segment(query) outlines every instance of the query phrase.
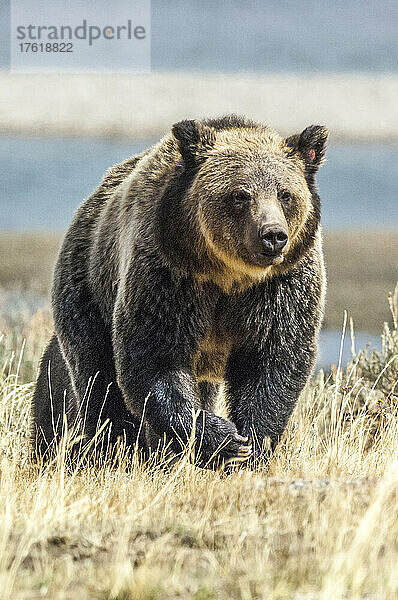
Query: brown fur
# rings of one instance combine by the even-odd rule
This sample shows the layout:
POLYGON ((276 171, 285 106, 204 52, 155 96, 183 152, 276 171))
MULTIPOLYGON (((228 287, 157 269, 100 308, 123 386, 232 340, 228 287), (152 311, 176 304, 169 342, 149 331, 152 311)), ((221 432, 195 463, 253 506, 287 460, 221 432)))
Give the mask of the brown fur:
MULTIPOLYGON (((206 155, 206 162, 199 172, 191 193, 194 203, 196 198, 208 196, 219 196, 221 192, 228 193, 240 184, 239 167, 242 172, 242 183, 246 183, 249 177, 255 185, 259 158, 264 155, 264 168, 273 173, 275 179, 285 177, 287 187, 293 189, 298 200, 296 213, 289 218, 290 248, 282 264, 263 267, 250 264, 235 254, 234 248, 226 244, 227 236, 216 236, 214 222, 207 222, 200 207, 198 214, 192 211, 193 227, 199 229, 203 237, 199 241, 200 252, 208 259, 204 261, 207 270, 196 274, 199 281, 212 280, 226 292, 244 290, 255 282, 287 272, 296 263, 297 247, 301 246, 307 234, 308 225, 311 221, 312 203, 305 176, 305 163, 299 155, 295 155, 292 161, 291 149, 278 134, 267 128, 234 128, 217 132, 213 138, 213 147, 206 155)), ((268 198, 269 202, 277 203, 276 198, 268 198)))
MULTIPOLYGON (((59 434, 52 431, 52 415, 46 375, 50 361, 62 374, 55 374, 57 395, 67 388, 66 412, 84 417, 84 434, 90 440, 107 418, 111 424, 111 443, 123 435, 133 445, 141 431, 152 432, 147 441, 165 438, 177 454, 193 432, 193 414, 199 405, 204 409, 195 425, 195 442, 202 466, 216 466, 221 461, 248 458, 250 436, 260 447, 267 436, 275 444, 282 433, 301 390, 311 372, 323 308, 324 276, 320 231, 320 203, 314 177, 324 155, 327 133, 322 126, 312 126, 286 140, 266 126, 232 116, 215 120, 180 122, 156 146, 110 170, 96 192, 81 205, 65 238, 56 267, 53 291, 55 333, 46 351, 34 397, 36 435, 39 442, 47 443, 59 434), (212 401, 220 381, 224 381, 230 422, 212 412, 212 401), (94 382, 89 399, 85 394, 89 381, 94 382)), ((63 398, 56 403, 57 421, 62 422, 63 398)))

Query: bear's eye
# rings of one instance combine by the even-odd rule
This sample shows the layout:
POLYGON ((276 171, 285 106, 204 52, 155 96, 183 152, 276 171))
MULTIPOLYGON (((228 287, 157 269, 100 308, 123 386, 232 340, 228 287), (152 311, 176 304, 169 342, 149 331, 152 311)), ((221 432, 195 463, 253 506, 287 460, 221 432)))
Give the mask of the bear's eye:
POLYGON ((289 191, 285 190, 281 190, 278 195, 281 202, 286 205, 290 204, 292 200, 292 197, 289 191))
POLYGON ((247 192, 243 190, 238 190, 232 193, 232 200, 234 204, 234 205, 237 209, 241 209, 250 204, 251 198, 250 194, 247 192))

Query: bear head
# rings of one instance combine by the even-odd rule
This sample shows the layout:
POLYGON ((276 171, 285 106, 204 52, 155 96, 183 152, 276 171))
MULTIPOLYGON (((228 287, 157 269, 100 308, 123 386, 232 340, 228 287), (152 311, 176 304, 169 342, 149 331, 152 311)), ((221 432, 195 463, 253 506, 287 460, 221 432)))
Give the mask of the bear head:
POLYGON ((190 173, 188 188, 185 192, 191 218, 198 234, 197 247, 211 262, 212 270, 228 272, 232 280, 243 276, 259 279, 286 271, 294 265, 314 243, 320 223, 320 202, 315 183, 315 175, 324 158, 328 132, 324 126, 312 125, 299 134, 284 139, 269 127, 233 116, 201 121, 183 121, 173 126, 172 133, 177 144, 185 171, 190 173))

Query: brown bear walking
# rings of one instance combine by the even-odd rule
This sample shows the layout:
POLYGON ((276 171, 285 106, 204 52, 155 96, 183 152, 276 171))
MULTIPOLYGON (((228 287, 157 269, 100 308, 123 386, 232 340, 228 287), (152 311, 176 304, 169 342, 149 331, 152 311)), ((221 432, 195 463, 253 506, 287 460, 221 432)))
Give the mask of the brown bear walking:
POLYGON ((34 397, 34 442, 42 453, 60 434, 64 409, 70 423, 80 415, 84 434, 89 441, 103 422, 109 418, 111 442, 122 436, 133 445, 141 429, 150 433, 138 441, 145 449, 152 439, 165 438, 176 454, 190 438, 194 425, 194 411, 198 411, 194 430, 198 465, 214 468, 222 462, 247 459, 252 441, 259 456, 266 437, 274 447, 283 432, 300 393, 313 369, 317 337, 323 313, 325 280, 320 229, 320 202, 314 177, 323 159, 328 132, 323 126, 312 126, 286 140, 264 125, 234 116, 202 121, 181 121, 157 145, 111 169, 95 193, 80 206, 65 238, 55 270, 53 300, 55 331, 43 357, 34 397), (213 405, 220 383, 224 382, 230 421, 214 415, 213 405))

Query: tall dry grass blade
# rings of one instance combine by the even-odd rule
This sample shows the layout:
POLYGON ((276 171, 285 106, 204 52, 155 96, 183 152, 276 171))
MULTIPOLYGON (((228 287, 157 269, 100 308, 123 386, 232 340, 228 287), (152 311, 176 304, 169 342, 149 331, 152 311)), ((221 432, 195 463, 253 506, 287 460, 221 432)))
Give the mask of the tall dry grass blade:
POLYGON ((398 327, 398 281, 392 294, 392 292, 389 293, 389 304, 393 319, 393 321, 395 329, 397 329, 398 327))

